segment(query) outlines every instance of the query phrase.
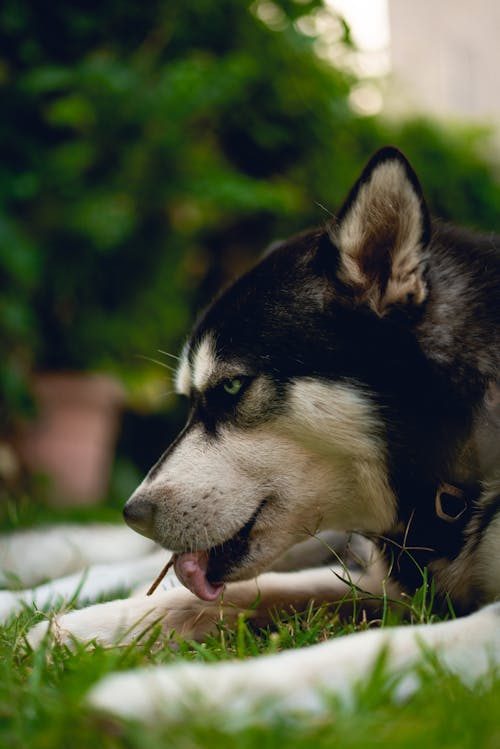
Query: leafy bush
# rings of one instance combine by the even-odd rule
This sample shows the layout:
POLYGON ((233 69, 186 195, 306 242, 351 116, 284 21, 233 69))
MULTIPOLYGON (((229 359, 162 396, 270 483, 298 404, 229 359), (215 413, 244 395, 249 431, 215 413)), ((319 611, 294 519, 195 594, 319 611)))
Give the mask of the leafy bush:
POLYGON ((273 231, 267 224, 303 209, 304 197, 291 175, 317 148, 307 109, 317 101, 323 118, 335 98, 346 100, 348 84, 344 76, 326 68, 315 57, 309 40, 294 27, 293 19, 314 9, 320 3, 280 3, 286 29, 276 34, 240 1, 144 4, 88 3, 81 7, 52 4, 42 10, 28 0, 7 1, 0 10, 2 86, 1 158, 0 269, 3 290, 0 301, 3 352, 0 374, 3 389, 18 408, 23 375, 35 368, 137 367, 131 356, 176 344, 187 325, 189 301, 223 236, 256 216, 250 248, 273 231))
MULTIPOLYGON (((51 3, 41 6, 28 0, 5 0, 0 10, 0 101, 2 105, 0 177, 0 384, 10 415, 27 406, 25 381, 32 369, 118 369, 123 376, 146 369, 134 356, 153 355, 157 348, 177 349, 195 304, 205 300, 220 282, 246 265, 270 241, 326 217, 319 204, 335 207, 370 152, 388 140, 404 146, 422 172, 424 184, 441 214, 493 228, 497 225, 498 184, 469 135, 444 136, 437 127, 421 122, 399 127, 355 115, 348 98, 356 79, 321 60, 315 52, 315 38, 304 22, 322 11, 322 0, 258 0, 251 4, 235 0, 143 3, 121 2, 51 3)), ((337 45, 344 50, 351 44, 347 27, 339 21, 337 45)))

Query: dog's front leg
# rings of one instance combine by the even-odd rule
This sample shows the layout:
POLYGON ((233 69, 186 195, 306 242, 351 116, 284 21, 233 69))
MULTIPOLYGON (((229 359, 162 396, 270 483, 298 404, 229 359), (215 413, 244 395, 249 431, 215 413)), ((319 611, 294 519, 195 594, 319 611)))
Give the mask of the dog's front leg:
MULTIPOLYGON (((162 550, 132 561, 94 565, 79 572, 55 579, 31 589, 18 591, 0 591, 0 623, 6 622, 12 616, 16 615, 27 606, 42 609, 54 608, 58 610, 69 604, 80 605, 94 601, 100 597, 109 597, 151 579, 160 565, 164 555, 162 550)), ((177 582, 173 574, 169 579, 177 582)))
POLYGON ((477 613, 461 619, 437 624, 399 627, 365 631, 306 648, 248 660, 213 664, 185 663, 167 667, 153 667, 108 676, 91 691, 90 702, 93 706, 124 718, 155 722, 182 718, 219 720, 223 717, 225 726, 236 726, 274 716, 277 712, 298 713, 318 713, 332 709, 332 701, 324 698, 331 694, 350 705, 355 700, 357 687, 369 678, 381 655, 385 654, 387 676, 396 677, 394 699, 407 698, 420 685, 419 665, 430 649, 436 654, 440 663, 470 686, 500 666, 500 604, 495 604, 477 613))
POLYGON ((231 626, 243 611, 259 626, 267 625, 278 611, 304 611, 311 602, 318 604, 343 602, 347 606, 353 597, 364 598, 365 594, 359 591, 370 591, 366 598, 366 605, 370 605, 372 594, 378 595, 383 592, 378 563, 370 568, 370 574, 360 573, 352 580, 343 567, 323 567, 291 573, 266 573, 253 580, 227 584, 222 599, 212 602, 202 601, 184 588, 155 593, 150 597, 137 597, 100 604, 55 617, 51 622, 43 622, 35 626, 29 634, 28 639, 32 647, 37 647, 49 628, 53 638, 61 642, 67 642, 74 638, 84 641, 94 641, 103 645, 126 644, 145 637, 157 626, 161 637, 167 638, 174 632, 184 638, 200 640, 217 631, 218 624, 222 621, 231 626))

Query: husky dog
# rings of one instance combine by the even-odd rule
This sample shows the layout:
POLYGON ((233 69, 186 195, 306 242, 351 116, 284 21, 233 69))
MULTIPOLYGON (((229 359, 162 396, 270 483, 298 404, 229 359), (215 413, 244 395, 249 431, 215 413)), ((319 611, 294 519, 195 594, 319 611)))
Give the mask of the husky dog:
MULTIPOLYGON (((271 698, 288 708, 317 709, 322 688, 347 693, 386 645, 393 669, 417 660, 423 646, 440 647, 444 663, 470 681, 500 659, 500 603, 471 614, 500 596, 500 239, 459 230, 431 219, 416 175, 402 153, 390 146, 374 154, 337 216, 325 227, 303 233, 274 247, 256 266, 222 293, 200 318, 182 354, 175 385, 191 404, 187 424, 125 505, 124 516, 129 526, 175 554, 175 573, 186 588, 95 606, 58 618, 57 637, 74 636, 112 642, 120 631, 129 641, 150 623, 159 621, 165 634, 175 629, 185 636, 199 638, 214 631, 221 616, 230 621, 249 608, 256 623, 269 622, 272 610, 305 609, 311 601, 332 604, 356 595, 369 607, 381 597, 413 592, 422 582, 422 568, 430 570, 438 598, 465 618, 430 626, 406 627, 362 633, 308 649, 243 663, 162 668, 109 677, 92 693, 93 704, 140 718, 175 711, 192 689, 210 706, 240 707, 271 698), (356 531, 371 538, 379 551, 351 574, 330 565, 293 572, 265 572, 295 543, 326 529, 356 531)), ((45 626, 40 624, 31 637, 37 643, 45 626)))

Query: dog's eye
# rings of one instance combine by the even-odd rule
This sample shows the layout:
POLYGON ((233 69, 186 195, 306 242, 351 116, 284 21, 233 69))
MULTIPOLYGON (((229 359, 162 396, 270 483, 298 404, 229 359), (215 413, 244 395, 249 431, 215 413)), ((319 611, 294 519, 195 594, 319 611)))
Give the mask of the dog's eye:
POLYGON ((225 381, 222 385, 224 391, 230 395, 237 395, 241 390, 243 386, 243 379, 235 378, 225 381))

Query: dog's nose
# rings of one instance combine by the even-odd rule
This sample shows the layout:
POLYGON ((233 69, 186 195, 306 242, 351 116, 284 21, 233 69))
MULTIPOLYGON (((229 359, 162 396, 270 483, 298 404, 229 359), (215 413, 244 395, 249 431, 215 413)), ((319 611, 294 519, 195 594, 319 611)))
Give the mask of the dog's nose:
POLYGON ((127 524, 134 530, 139 533, 151 538, 153 531, 154 509, 153 502, 143 495, 138 494, 131 497, 124 506, 123 512, 123 516, 127 524))

